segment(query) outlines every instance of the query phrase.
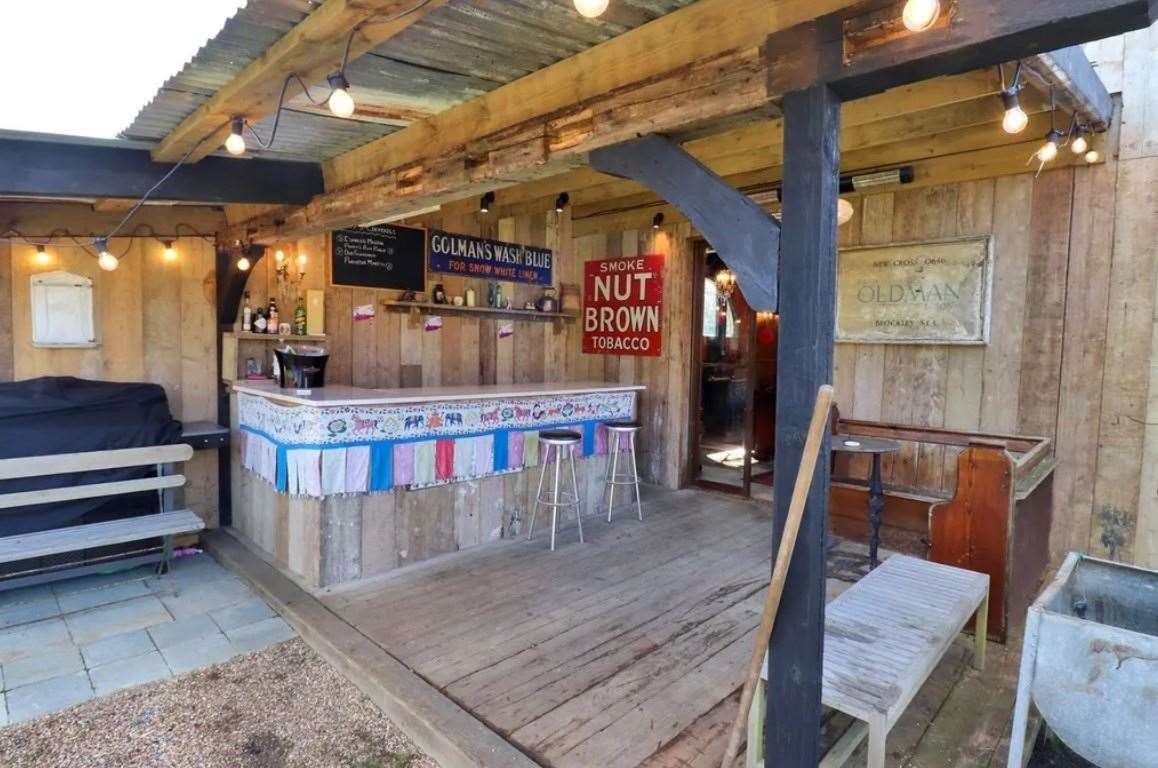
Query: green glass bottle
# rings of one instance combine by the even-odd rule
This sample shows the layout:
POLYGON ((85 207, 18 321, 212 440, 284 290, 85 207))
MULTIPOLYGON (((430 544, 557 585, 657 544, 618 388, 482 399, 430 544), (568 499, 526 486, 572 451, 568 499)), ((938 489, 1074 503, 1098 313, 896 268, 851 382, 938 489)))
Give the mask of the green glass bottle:
POLYGON ((294 335, 303 336, 307 333, 307 312, 303 296, 299 295, 294 313, 293 331, 294 335))

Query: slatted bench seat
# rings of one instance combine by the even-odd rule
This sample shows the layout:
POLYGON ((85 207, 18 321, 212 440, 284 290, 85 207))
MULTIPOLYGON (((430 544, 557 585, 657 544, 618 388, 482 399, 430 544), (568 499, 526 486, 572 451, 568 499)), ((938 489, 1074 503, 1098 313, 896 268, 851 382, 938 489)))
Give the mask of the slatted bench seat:
MULTIPOLYGON (((884 768, 887 736, 970 618, 977 615, 974 664, 979 668, 984 666, 989 576, 896 554, 826 606, 822 699, 825 706, 855 718, 858 722, 838 741, 821 764, 826 768, 842 765, 868 735, 868 768, 884 768)), ((749 715, 747 768, 762 766, 766 666, 749 715)))
MULTIPOLYGON (((205 523, 193 512, 186 509, 172 510, 171 493, 185 484, 184 475, 169 473, 169 466, 188 460, 194 451, 189 444, 172 445, 44 456, 0 460, 0 480, 7 480, 148 466, 156 468, 156 476, 127 480, 81 484, 57 488, 0 494, 0 510, 39 504, 108 497, 131 493, 157 491, 158 513, 111 521, 78 525, 47 531, 0 537, 0 564, 16 562, 157 538, 163 540, 160 551, 115 560, 118 566, 127 567, 148 563, 160 563, 162 569, 167 568, 174 536, 201 531, 205 523)), ((0 591, 109 569, 110 562, 103 560, 98 563, 87 562, 62 568, 32 570, 0 580, 0 591)))

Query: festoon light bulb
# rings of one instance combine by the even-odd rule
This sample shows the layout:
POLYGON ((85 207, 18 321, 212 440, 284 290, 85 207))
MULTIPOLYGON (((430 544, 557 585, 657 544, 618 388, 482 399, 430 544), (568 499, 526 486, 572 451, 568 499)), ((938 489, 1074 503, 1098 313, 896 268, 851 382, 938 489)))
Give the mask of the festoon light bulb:
POLYGON ((837 207, 837 217, 838 225, 843 225, 851 221, 855 214, 855 209, 851 202, 843 198, 838 198, 837 207))
POLYGON ((907 0, 903 10, 902 19, 904 26, 912 32, 919 32, 930 29, 940 16, 941 9, 939 0, 907 0))
POLYGON ((1085 155, 1085 161, 1090 164, 1096 163, 1100 161, 1101 157, 1100 153, 1096 150, 1090 149, 1085 155))
POLYGON ((37 265, 46 266, 51 263, 51 257, 46 250, 45 245, 37 245, 36 248, 35 261, 37 265))
POLYGON ((251 261, 244 255, 239 257, 236 263, 238 270, 244 272, 248 271, 251 267, 251 261))
POLYGON ((171 263, 177 261, 178 255, 172 240, 163 241, 164 248, 162 256, 164 261, 171 263))
POLYGON ((1020 105, 1017 91, 1006 91, 1002 93, 1005 110, 1003 121, 1003 130, 1009 134, 1018 134, 1025 130, 1028 124, 1029 118, 1020 105))
POLYGON ((609 0, 573 0, 574 5, 579 14, 587 18, 596 18, 604 13, 607 9, 609 5, 609 0))
POLYGON ((115 271, 119 265, 119 259, 109 251, 108 243, 107 239, 98 239, 95 244, 98 251, 98 266, 105 271, 115 271))
POLYGON ((331 113, 338 117, 347 118, 354 114, 356 106, 354 101, 349 92, 350 85, 343 74, 339 72, 329 76, 328 81, 332 91, 327 103, 331 113))
POLYGON ((1046 137, 1046 143, 1037 151, 1036 156, 1041 163, 1048 163, 1056 159, 1059 151, 1059 144, 1062 138, 1062 134, 1055 129, 1049 132, 1046 137))
POLYGON ((1089 150, 1089 142, 1084 128, 1078 128, 1070 145, 1071 150, 1074 154, 1083 155, 1089 150))
POLYGON ((243 155, 246 150, 246 143, 243 134, 244 124, 242 118, 238 117, 231 120, 231 131, 229 136, 225 142, 225 148, 231 155, 238 156, 243 155))

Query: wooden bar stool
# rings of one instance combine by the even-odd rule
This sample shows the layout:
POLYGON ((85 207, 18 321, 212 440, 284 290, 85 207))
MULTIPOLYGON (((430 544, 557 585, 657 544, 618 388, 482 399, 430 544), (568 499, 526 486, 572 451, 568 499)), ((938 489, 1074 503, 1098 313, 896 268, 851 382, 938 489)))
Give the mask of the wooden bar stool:
POLYGON ((608 523, 612 522, 612 514, 615 486, 620 485, 629 485, 634 487, 635 495, 635 503, 639 520, 643 519, 635 450, 636 446, 635 437, 642 427, 638 421, 608 421, 603 423, 608 432, 609 451, 611 459, 604 490, 608 498, 608 523), (630 466, 623 472, 619 472, 620 435, 628 435, 630 466))
POLYGON ((547 430, 539 433, 539 442, 544 452, 538 488, 528 532, 528 541, 533 537, 534 524, 537 511, 540 505, 551 508, 552 513, 551 550, 555 550, 558 515, 559 507, 575 507, 580 543, 583 543, 581 499, 578 490, 575 467, 574 451, 581 443, 581 435, 577 432, 569 430, 547 430), (561 487, 560 473, 564 457, 562 451, 569 462, 572 485, 570 493, 561 487), (554 454, 553 486, 548 497, 543 496, 543 486, 551 453, 554 454))

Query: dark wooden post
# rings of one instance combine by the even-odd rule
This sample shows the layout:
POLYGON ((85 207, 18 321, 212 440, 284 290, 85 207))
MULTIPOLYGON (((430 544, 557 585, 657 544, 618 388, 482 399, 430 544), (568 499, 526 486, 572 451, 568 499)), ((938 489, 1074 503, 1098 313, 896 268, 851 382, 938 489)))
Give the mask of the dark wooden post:
MULTIPOLYGON (((784 96, 784 173, 780 268, 780 330, 778 350, 775 471, 776 485, 773 558, 788 514, 792 479, 797 473, 818 387, 832 381, 835 302, 840 101, 827 85, 819 85, 784 96)), ((765 732, 765 765, 781 768, 814 768, 819 762, 828 501, 830 466, 827 441, 822 449, 771 642, 765 732)))

